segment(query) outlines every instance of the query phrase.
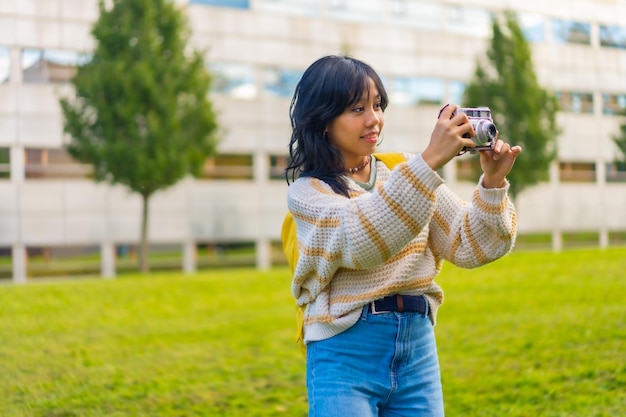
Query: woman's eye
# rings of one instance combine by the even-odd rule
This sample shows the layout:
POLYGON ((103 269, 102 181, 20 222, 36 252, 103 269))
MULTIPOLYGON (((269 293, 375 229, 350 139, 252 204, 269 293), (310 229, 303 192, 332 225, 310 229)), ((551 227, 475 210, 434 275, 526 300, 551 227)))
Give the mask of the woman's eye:
POLYGON ((380 102, 376 103, 375 104, 375 108, 379 109, 382 108, 382 103, 380 102))
POLYGON ((353 107, 353 111, 357 112, 361 112, 364 111, 364 107, 355 107, 354 109, 353 107))

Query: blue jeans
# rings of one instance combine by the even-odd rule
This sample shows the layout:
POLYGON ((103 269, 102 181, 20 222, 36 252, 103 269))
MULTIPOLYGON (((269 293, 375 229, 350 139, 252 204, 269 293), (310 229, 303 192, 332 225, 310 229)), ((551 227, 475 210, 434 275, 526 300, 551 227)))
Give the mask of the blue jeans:
POLYGON ((310 342, 307 346, 307 384, 309 408, 309 417, 416 417, 420 416, 439 417, 444 416, 441 379, 433 327, 428 317, 417 313, 391 313, 372 314, 368 305, 364 307, 362 315, 355 325, 344 332, 325 340, 310 342))

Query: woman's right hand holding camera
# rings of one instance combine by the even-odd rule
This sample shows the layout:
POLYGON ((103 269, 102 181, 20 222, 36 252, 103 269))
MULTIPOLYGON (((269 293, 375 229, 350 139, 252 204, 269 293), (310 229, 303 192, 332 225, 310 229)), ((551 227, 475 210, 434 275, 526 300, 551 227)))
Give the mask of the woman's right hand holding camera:
POLYGON ((427 147, 422 153, 422 158, 433 170, 437 170, 459 154, 464 147, 474 147, 475 143, 471 138, 475 133, 473 128, 466 115, 455 113, 459 106, 455 105, 446 105, 440 112, 439 117, 431 136, 430 141, 427 147), (462 137, 465 135, 470 135, 467 137, 462 137))

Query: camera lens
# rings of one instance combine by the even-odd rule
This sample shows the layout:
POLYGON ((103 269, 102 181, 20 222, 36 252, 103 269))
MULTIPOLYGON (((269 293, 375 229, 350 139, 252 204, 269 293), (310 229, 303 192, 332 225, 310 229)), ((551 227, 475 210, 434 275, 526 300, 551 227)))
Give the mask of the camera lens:
POLYGON ((491 122, 485 120, 481 120, 476 124, 475 129, 476 134, 475 141, 476 145, 484 145, 489 143, 495 140, 497 133, 496 125, 491 122))

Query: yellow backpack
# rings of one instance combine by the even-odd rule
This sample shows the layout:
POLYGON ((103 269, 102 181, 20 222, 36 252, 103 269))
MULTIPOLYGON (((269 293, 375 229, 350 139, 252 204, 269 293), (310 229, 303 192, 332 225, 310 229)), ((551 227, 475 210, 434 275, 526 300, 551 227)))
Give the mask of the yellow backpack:
MULTIPOLYGON (((281 239, 284 251, 292 274, 294 275, 299 255, 299 250, 297 240, 297 231, 296 224, 290 212, 287 212, 282 225, 281 234, 281 239)), ((304 343, 304 331, 303 327, 304 321, 304 311, 306 306, 300 306, 296 304, 296 321, 297 325, 296 340, 302 353, 306 355, 306 346, 304 343)), ((397 165, 407 160, 402 153, 380 153, 374 155, 376 159, 382 161, 391 171, 397 165)))

